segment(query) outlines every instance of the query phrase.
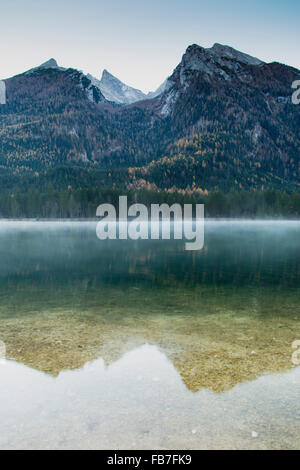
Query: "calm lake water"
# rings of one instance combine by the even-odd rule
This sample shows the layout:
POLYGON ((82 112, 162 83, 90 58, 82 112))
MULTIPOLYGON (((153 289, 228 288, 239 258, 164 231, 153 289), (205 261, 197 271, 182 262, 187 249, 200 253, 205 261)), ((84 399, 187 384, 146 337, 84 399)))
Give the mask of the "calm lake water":
POLYGON ((0 222, 0 340, 6 344, 6 359, 0 360, 0 449, 66 449, 70 448, 97 449, 296 449, 300 447, 300 368, 292 363, 292 343, 300 338, 300 222, 206 222, 204 250, 197 252, 185 252, 183 241, 101 241, 96 238, 96 223, 0 222))

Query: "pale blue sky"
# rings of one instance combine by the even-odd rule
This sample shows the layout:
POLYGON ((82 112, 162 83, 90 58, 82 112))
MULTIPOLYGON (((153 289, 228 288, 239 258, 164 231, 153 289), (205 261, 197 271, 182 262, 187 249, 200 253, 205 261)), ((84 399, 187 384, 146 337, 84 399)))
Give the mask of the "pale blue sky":
POLYGON ((100 77, 104 67, 128 84, 146 91, 154 89, 169 75, 180 60, 183 53, 189 44, 196 43, 208 48, 216 42, 229 45, 267 61, 276 60, 300 68, 300 0, 254 0, 242 2, 241 0, 153 0, 149 1, 137 0, 0 0, 0 78, 6 78, 35 66, 54 56, 61 66, 71 66, 100 77))

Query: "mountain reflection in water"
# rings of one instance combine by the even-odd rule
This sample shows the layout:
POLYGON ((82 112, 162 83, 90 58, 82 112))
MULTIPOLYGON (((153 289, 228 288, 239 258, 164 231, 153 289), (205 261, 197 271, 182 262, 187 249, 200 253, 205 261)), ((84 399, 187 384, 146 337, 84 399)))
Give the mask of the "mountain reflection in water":
POLYGON ((1 382, 6 384, 0 391, 0 448, 114 448, 118 449, 147 448, 179 448, 183 449, 202 448, 296 448, 300 437, 300 430, 294 418, 297 412, 300 387, 300 368, 296 368, 288 373, 264 376, 252 382, 245 383, 219 395, 206 390, 195 393, 188 391, 175 368, 163 353, 156 346, 144 345, 126 354, 116 362, 106 367, 102 359, 88 363, 80 370, 63 372, 55 378, 8 360, 0 366, 1 382))

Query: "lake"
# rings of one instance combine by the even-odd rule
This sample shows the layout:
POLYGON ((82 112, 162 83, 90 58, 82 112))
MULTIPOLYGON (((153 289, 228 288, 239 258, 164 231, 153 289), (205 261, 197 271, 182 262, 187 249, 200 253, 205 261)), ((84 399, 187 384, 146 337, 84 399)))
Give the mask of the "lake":
POLYGON ((0 223, 0 340, 6 345, 6 357, 0 361, 0 449, 298 449, 300 440, 300 367, 292 362, 293 342, 300 339, 300 222, 273 221, 206 221, 205 245, 202 251, 185 251, 183 242, 176 240, 114 240, 100 241, 96 235, 96 222, 6 222, 0 223))

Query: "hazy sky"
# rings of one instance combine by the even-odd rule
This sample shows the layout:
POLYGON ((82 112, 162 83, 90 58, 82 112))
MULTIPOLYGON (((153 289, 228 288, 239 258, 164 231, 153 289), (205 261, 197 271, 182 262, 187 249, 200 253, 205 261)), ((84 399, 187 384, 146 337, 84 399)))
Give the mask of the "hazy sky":
POLYGON ((0 0, 0 78, 6 78, 38 65, 53 56, 61 66, 74 67, 99 77, 105 68, 128 84, 146 91, 153 90, 171 73, 189 44, 196 43, 205 47, 210 47, 216 42, 229 45, 267 61, 275 60, 295 66, 300 69, 300 0, 253 0, 249 1, 235 0, 100 0, 0 0))

